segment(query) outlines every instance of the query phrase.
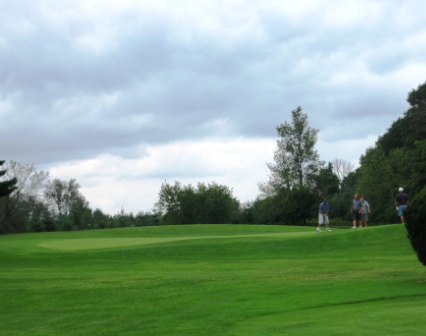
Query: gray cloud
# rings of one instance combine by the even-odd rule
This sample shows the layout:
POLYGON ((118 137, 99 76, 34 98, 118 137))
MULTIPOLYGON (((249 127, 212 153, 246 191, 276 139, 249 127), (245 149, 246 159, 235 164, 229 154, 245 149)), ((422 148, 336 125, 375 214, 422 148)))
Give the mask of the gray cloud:
MULTIPOLYGON (((337 134, 328 128, 341 128, 345 121, 365 119, 366 131, 373 134, 383 131, 385 126, 404 112, 406 93, 424 80, 424 73, 405 78, 396 84, 398 73, 417 63, 426 68, 424 44, 418 43, 426 28, 418 13, 423 1, 410 6, 402 2, 377 2, 370 8, 360 8, 355 1, 348 3, 347 10, 336 2, 319 11, 320 2, 308 8, 292 8, 285 4, 268 7, 248 3, 241 8, 213 6, 212 14, 200 4, 192 4, 205 20, 171 6, 167 11, 155 6, 101 10, 88 10, 79 2, 38 2, 31 5, 17 6, 16 2, 0 1, 3 19, 0 26, 4 32, 0 42, 0 117, 8 122, 0 125, 2 156, 26 162, 45 163, 84 159, 104 153, 119 153, 130 156, 136 145, 170 143, 177 140, 196 139, 212 136, 275 137, 275 126, 289 118, 291 110, 301 105, 308 114, 313 125, 328 134, 337 134)), ((352 132, 344 129, 338 134, 341 139, 353 137, 352 132)))

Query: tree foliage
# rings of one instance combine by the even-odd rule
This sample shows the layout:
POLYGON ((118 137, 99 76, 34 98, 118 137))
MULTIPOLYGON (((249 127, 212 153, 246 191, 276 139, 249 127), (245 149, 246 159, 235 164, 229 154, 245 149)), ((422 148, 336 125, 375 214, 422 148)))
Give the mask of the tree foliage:
POLYGON ((292 111, 292 123, 285 122, 277 126, 276 130, 280 138, 277 142, 277 149, 274 154, 274 164, 268 164, 271 174, 271 183, 280 187, 290 188, 295 185, 303 186, 311 180, 321 166, 319 159, 319 155, 315 147, 318 130, 310 127, 308 123, 308 115, 302 112, 302 108, 299 107, 292 111))
POLYGON ((339 191, 331 197, 329 202, 333 217, 337 217, 348 221, 351 219, 351 215, 349 214, 349 210, 351 206, 353 197, 358 187, 358 181, 359 169, 349 173, 343 180, 339 191))
POLYGON ((43 171, 37 171, 34 164, 22 164, 15 161, 10 161, 7 165, 7 173, 4 175, 9 179, 15 179, 17 182, 13 191, 6 201, 9 212, 7 218, 3 224, 8 226, 7 232, 44 231, 44 227, 49 227, 50 224, 45 225, 46 221, 50 223, 48 212, 47 205, 43 196, 45 186, 47 182, 49 174, 43 171))
POLYGON ((333 168, 332 163, 328 163, 326 167, 321 168, 318 173, 318 174, 313 177, 314 185, 314 190, 315 194, 319 196, 320 199, 325 199, 323 198, 329 199, 335 194, 339 192, 340 182, 338 176, 334 172, 333 168))
POLYGON ((275 224, 298 225, 305 225, 307 219, 311 218, 317 212, 316 196, 312 189, 304 186, 296 186, 291 189, 281 188, 275 195, 267 197, 263 199, 259 199, 254 202, 250 212, 250 216, 253 221, 252 223, 263 224, 275 224))
POLYGON ((426 266, 426 185, 411 201, 409 206, 406 211, 405 215, 406 223, 405 225, 408 233, 407 235, 412 246, 416 253, 419 260, 422 264, 426 266))
POLYGON ((402 187, 413 198, 426 184, 426 111, 425 107, 426 83, 409 93, 407 100, 411 106, 402 117, 396 120, 387 131, 379 138, 374 147, 367 149, 366 153, 360 159, 360 171, 357 190, 360 194, 365 195, 374 208, 374 212, 371 218, 377 223, 390 223, 397 222, 397 218, 393 204, 398 188, 402 187))
POLYGON ((50 204, 55 206, 51 209, 57 215, 57 219, 60 230, 66 231, 86 229, 88 228, 93 219, 91 209, 89 208, 89 204, 83 195, 79 192, 80 186, 75 179, 70 179, 68 182, 57 178, 52 181, 49 181, 45 189, 45 195, 48 200, 50 200, 50 204))
POLYGON ((318 199, 325 194, 330 196, 339 189, 339 180, 332 170, 331 165, 323 169, 324 163, 319 160, 319 155, 315 147, 317 139, 318 130, 310 127, 308 123, 308 115, 302 112, 303 108, 299 107, 291 111, 292 117, 291 123, 285 122, 276 127, 279 138, 277 142, 277 148, 274 152, 274 163, 267 164, 270 174, 268 183, 259 184, 260 196, 254 203, 249 216, 258 223, 278 224, 305 224, 307 219, 312 217, 316 212, 315 208, 318 199))
POLYGON ((162 220, 163 224, 216 224, 233 223, 239 208, 239 202, 232 196, 232 191, 229 187, 218 184, 214 182, 207 185, 203 183, 199 183, 196 188, 189 185, 185 186, 176 181, 174 185, 164 182, 161 187, 159 194, 159 199, 155 206, 163 215, 162 220))
POLYGON ((76 181, 76 179, 70 179, 69 182, 55 178, 54 180, 49 182, 46 188, 45 193, 47 199, 51 200, 55 207, 59 215, 68 215, 72 213, 74 207, 78 206, 78 202, 86 202, 83 195, 79 191, 80 185, 76 181))
POLYGON ((344 159, 335 158, 332 163, 332 166, 333 172, 338 178, 341 183, 345 177, 351 172, 353 171, 354 167, 354 165, 350 162, 343 160, 344 159))
MULTIPOLYGON (((0 173, 0 198, 5 197, 11 194, 16 188, 17 179, 13 178, 9 180, 3 180, 2 177, 6 174, 7 170, 1 170, 0 173)), ((4 160, 0 160, 0 166, 2 166, 5 162, 4 160)))
POLYGON ((151 225, 161 225, 159 213, 139 212, 136 216, 121 209, 119 213, 112 215, 105 214, 99 208, 92 212, 87 201, 80 191, 80 186, 74 178, 68 181, 56 179, 49 181, 49 172, 37 171, 35 164, 22 164, 11 160, 6 165, 0 180, 16 181, 12 191, 7 197, 0 198, 0 234, 11 233, 78 230, 151 225))
POLYGON ((37 172, 34 165, 25 165, 11 160, 6 166, 6 170, 2 176, 10 181, 16 181, 12 190, 8 197, 1 198, 0 204, 0 233, 36 231, 43 230, 44 225, 43 223, 47 216, 48 211, 40 195, 46 176, 44 172, 37 172))
POLYGON ((356 190, 360 195, 365 197, 372 206, 374 205, 374 212, 371 219, 381 223, 389 223, 395 222, 396 218, 395 209, 393 201, 398 189, 398 185, 404 185, 399 179, 396 172, 396 167, 393 167, 381 146, 377 146, 374 148, 369 148, 364 155, 360 158, 361 166, 359 173, 358 184, 356 190))
POLYGON ((426 137, 426 104, 425 100, 426 92, 426 83, 419 85, 417 89, 413 89, 408 95, 407 100, 411 107, 405 112, 403 116, 395 121, 387 131, 387 132, 378 139, 377 144, 382 146, 386 154, 397 148, 409 150, 413 149, 416 141, 423 141, 426 137))

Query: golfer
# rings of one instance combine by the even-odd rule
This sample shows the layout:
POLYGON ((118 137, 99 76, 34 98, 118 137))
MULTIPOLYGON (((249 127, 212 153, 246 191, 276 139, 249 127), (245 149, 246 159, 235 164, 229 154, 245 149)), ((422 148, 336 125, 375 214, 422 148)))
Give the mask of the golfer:
POLYGON ((326 226, 327 231, 331 231, 329 227, 329 222, 328 215, 330 206, 329 205, 326 199, 324 199, 322 203, 321 202, 319 206, 318 217, 318 225, 317 230, 318 232, 322 232, 321 229, 321 224, 325 224, 326 226))
POLYGON ((359 194, 355 194, 352 205, 351 210, 353 221, 353 229, 357 228, 357 224, 361 218, 361 216, 363 209, 363 204, 361 200, 360 199, 359 194))
POLYGON ((407 207, 408 203, 409 203, 409 199, 406 193, 404 193, 404 189, 401 187, 400 189, 399 187, 399 192, 396 196, 395 203, 396 208, 397 206, 398 214, 399 218, 400 216, 401 223, 405 223, 404 218, 404 212, 407 207))
POLYGON ((370 213, 370 206, 367 200, 366 201, 364 197, 361 197, 361 200, 363 204, 363 210, 362 210, 360 226, 359 227, 367 227, 368 225, 368 213, 370 213))

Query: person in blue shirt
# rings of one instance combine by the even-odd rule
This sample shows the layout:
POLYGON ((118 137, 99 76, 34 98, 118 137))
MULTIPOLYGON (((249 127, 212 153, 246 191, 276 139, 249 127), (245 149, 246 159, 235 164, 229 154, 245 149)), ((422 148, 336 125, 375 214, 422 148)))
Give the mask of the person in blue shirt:
POLYGON ((326 229, 327 231, 331 231, 329 225, 329 221, 328 216, 330 207, 326 199, 324 199, 322 203, 319 205, 318 218, 318 225, 317 230, 318 232, 322 232, 321 229, 321 224, 325 224, 326 225, 326 229))

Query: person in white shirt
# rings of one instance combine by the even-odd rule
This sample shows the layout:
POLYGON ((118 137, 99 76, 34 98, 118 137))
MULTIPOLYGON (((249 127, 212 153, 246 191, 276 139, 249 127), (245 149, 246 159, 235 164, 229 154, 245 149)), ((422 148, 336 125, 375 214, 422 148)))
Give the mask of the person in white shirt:
POLYGON ((363 204, 362 212, 361 217, 360 226, 358 227, 367 227, 368 221, 368 213, 370 213, 370 206, 368 202, 366 201, 364 197, 361 197, 361 201, 363 204))

